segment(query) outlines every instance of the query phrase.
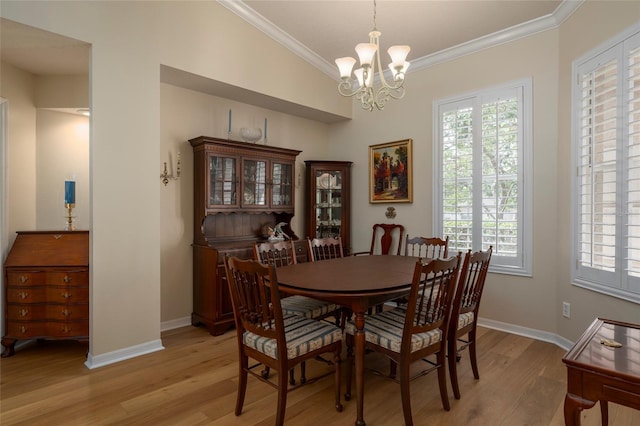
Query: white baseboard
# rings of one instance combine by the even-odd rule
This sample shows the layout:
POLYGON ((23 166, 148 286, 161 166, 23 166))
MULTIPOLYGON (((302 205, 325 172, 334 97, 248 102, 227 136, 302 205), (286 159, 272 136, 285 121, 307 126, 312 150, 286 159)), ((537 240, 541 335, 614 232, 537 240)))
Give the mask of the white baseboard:
POLYGON ((90 352, 87 356, 87 361, 85 362, 85 366, 90 369, 101 367, 128 359, 165 349, 160 338, 158 340, 156 340, 122 349, 99 355, 93 356, 90 352))
POLYGON ((565 350, 569 350, 573 345, 573 343, 567 339, 556 334, 511 324, 479 317, 478 320, 478 325, 484 327, 522 336, 554 344, 559 347, 565 350))
POLYGON ((191 325, 191 320, 190 315, 186 317, 180 318, 163 322, 161 322, 161 332, 162 332, 186 326, 191 325))
MULTIPOLYGON (((484 327, 518 335, 554 344, 565 350, 569 350, 574 343, 556 334, 502 322, 480 317, 478 320, 478 325, 484 327)), ((104 354, 93 356, 89 353, 85 364, 87 368, 92 369, 118 362, 164 349, 161 340, 153 341, 123 349, 104 354)), ((162 332, 190 325, 192 323, 189 316, 160 323, 162 332)))

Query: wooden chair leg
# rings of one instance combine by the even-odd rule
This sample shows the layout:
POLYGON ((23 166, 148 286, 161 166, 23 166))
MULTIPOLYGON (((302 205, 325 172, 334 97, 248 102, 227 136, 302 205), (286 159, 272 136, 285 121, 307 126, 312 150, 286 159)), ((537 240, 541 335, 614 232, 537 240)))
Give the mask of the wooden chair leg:
POLYGON ((448 398, 446 380, 446 364, 445 349, 444 347, 437 353, 437 360, 438 366, 437 371, 441 397, 443 407, 446 411, 450 411, 450 406, 448 398))
POLYGON ((475 329, 469 333, 469 338, 470 342, 469 347, 469 355, 474 376, 475 379, 479 379, 479 372, 477 363, 476 352, 476 334, 475 329))
POLYGON ((457 375, 457 343, 455 337, 450 339, 447 343, 448 347, 447 352, 448 363, 450 379, 452 386, 453 391, 455 399, 460 399, 461 396, 460 393, 457 375))
POLYGON ((394 360, 390 360, 389 376, 391 379, 395 379, 397 374, 397 364, 394 360))
POLYGON ((301 370, 301 376, 300 380, 301 384, 307 383, 306 382, 306 362, 304 361, 300 364, 301 370))
MULTIPOLYGON (((283 426, 284 424, 288 386, 287 381, 287 374, 278 374, 278 396, 277 409, 276 420, 275 424, 278 426, 283 426)), ((293 371, 293 368, 290 370, 293 371)), ((279 370, 282 371, 282 369, 279 370)))
POLYGON ((270 375, 270 369, 269 367, 265 367, 261 372, 261 377, 265 379, 268 379, 270 375))
POLYGON ((292 386, 296 384, 295 377, 295 372, 293 367, 290 371, 289 369, 289 382, 292 386))
POLYGON ((248 365, 248 357, 241 354, 239 362, 239 378, 238 385, 237 398, 235 410, 235 415, 238 416, 241 414, 246 392, 248 372, 247 373, 248 365))
POLYGON ((412 417, 411 407, 410 386, 410 364, 406 362, 400 362, 400 379, 401 397, 403 409, 404 420, 406 426, 413 426, 412 417))

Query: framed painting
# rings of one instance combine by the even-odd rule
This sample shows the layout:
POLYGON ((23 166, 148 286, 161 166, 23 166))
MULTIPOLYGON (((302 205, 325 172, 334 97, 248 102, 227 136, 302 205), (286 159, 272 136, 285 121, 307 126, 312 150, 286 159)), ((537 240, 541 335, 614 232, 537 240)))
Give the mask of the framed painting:
POLYGON ((407 139, 398 141, 374 145, 369 146, 369 173, 370 203, 412 203, 412 139, 407 139))

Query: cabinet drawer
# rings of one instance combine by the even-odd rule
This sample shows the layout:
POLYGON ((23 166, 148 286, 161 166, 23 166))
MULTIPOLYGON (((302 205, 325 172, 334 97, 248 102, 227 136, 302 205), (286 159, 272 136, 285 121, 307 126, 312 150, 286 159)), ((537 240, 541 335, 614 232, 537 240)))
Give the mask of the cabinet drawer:
POLYGON ((12 338, 21 339, 40 337, 66 338, 71 337, 87 337, 89 333, 88 319, 81 321, 51 322, 39 321, 8 321, 7 326, 7 335, 12 338))
POLYGON ((14 320, 26 321, 35 320, 56 320, 60 321, 81 320, 87 320, 89 316, 88 304, 58 304, 54 305, 36 304, 9 304, 7 307, 7 320, 14 320))
POLYGON ((88 287, 57 287, 49 286, 47 287, 7 287, 7 303, 43 303, 47 302, 52 303, 88 303, 89 299, 89 291, 88 287))
POLYGON ((87 269, 60 271, 56 270, 28 271, 7 271, 7 284, 13 286, 28 286, 51 285, 88 285, 89 279, 89 274, 87 269))

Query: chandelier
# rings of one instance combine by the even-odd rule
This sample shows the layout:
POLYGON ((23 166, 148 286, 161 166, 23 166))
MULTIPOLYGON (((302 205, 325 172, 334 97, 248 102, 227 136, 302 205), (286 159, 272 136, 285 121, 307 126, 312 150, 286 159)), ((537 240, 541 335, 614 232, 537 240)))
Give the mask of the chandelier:
POLYGON ((385 78, 380 59, 379 39, 382 33, 376 29, 376 1, 374 0, 373 29, 369 34, 369 43, 360 43, 355 48, 360 61, 360 67, 353 72, 357 80, 358 87, 354 88, 356 83, 352 77, 352 70, 356 61, 353 57, 336 58, 335 62, 339 69, 342 81, 338 84, 338 90, 341 95, 347 97, 355 96, 362 104, 363 109, 372 111, 375 106, 378 110, 382 110, 389 99, 401 99, 405 92, 404 84, 405 74, 410 64, 406 59, 411 47, 405 45, 391 46, 388 50, 392 62, 388 66, 391 71, 392 82, 388 83, 385 78), (379 87, 374 88, 376 68, 378 73, 379 87))

